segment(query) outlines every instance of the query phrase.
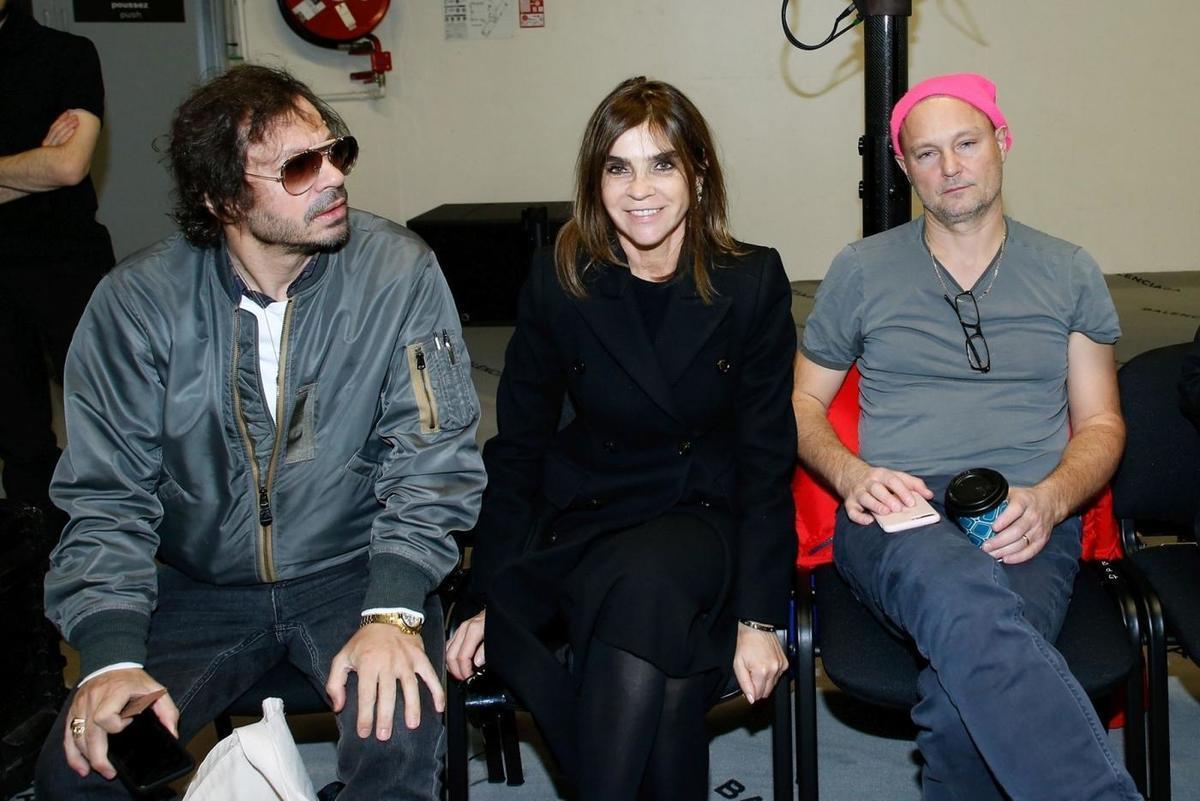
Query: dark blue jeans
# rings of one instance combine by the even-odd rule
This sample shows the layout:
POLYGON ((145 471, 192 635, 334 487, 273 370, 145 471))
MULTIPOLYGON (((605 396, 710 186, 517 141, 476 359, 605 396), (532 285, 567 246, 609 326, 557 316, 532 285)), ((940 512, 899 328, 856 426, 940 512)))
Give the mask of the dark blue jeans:
MULTIPOLYGON (((839 510, 833 547, 836 566, 859 598, 879 616, 912 638, 929 664, 919 675, 919 700, 911 715, 919 730, 917 741, 925 763, 921 776, 925 801, 984 801, 988 799, 1124 801, 1141 798, 1126 770, 1117 762, 1093 706, 1053 645, 1065 615, 1081 551, 1081 523, 1074 517, 1055 527, 1047 545, 1032 561, 1007 566, 975 547, 953 523, 948 521, 898 534, 886 534, 878 525, 858 526, 839 510)), ((946 481, 926 480, 935 495, 934 506, 945 516, 940 500, 946 481)))
MULTIPOLYGON (((357 630, 367 581, 366 558, 310 576, 268 585, 244 586, 216 586, 193 581, 172 568, 160 568, 158 605, 151 619, 146 671, 167 688, 181 712, 179 732, 185 743, 275 665, 286 659, 306 674, 323 695, 331 660, 357 630)), ((402 709, 396 710, 396 725, 389 741, 380 743, 373 735, 361 740, 356 733, 357 700, 356 677, 352 672, 347 687, 347 704, 338 717, 338 779, 346 784, 338 800, 437 799, 444 742, 443 724, 423 683, 421 726, 413 732, 404 727, 402 709)), ((69 698, 43 749, 37 768, 38 799, 126 799, 130 796, 119 780, 109 781, 93 772, 81 780, 68 766, 61 746, 69 698)), ((442 673, 444 647, 440 601, 432 595, 425 609, 424 646, 435 667, 442 673)))

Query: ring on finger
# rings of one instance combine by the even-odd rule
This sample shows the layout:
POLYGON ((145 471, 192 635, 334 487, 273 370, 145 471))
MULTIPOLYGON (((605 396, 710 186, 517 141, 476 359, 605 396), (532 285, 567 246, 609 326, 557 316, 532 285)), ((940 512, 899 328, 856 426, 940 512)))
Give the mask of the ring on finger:
POLYGON ((86 733, 87 722, 85 718, 81 717, 75 717, 71 719, 69 726, 72 736, 77 739, 80 739, 84 737, 86 733))
POLYGON ((1031 546, 1031 541, 1027 534, 1021 534, 1023 540, 1024 540, 1026 548, 1031 546))

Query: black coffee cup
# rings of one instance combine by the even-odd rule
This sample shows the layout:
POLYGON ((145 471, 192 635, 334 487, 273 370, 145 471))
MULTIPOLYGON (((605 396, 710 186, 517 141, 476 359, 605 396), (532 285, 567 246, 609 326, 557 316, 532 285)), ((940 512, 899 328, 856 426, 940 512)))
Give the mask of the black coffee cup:
POLYGON ((947 488, 944 499, 947 515, 959 525, 973 543, 979 546, 993 536, 993 524, 1007 506, 1009 484, 1002 474, 990 468, 975 468, 958 473, 952 478, 947 488))

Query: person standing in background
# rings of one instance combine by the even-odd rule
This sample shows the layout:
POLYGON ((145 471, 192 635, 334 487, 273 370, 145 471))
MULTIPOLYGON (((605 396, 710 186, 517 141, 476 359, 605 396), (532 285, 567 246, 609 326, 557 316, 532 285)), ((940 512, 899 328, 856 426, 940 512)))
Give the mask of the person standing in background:
POLYGON ((51 424, 49 377, 61 383, 67 347, 92 290, 115 261, 108 230, 96 221, 97 197, 89 172, 99 136, 104 105, 104 91, 98 54, 90 40, 42 26, 33 19, 29 0, 0 0, 0 177, 0 385, 0 456, 5 496, 49 510, 48 487, 59 453, 51 424))

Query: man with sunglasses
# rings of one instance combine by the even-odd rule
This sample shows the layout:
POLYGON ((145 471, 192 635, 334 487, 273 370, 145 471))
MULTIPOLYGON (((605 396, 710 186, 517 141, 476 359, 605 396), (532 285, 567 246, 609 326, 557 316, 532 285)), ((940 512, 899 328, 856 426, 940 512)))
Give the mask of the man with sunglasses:
POLYGON ((359 150, 341 119, 304 85, 282 71, 242 65, 200 87, 178 108, 169 148, 181 232, 119 265, 96 289, 72 345, 66 375, 68 446, 52 484, 52 498, 70 517, 45 579, 48 614, 80 654, 80 679, 43 751, 37 776, 40 799, 128 798, 107 756, 108 736, 123 729, 143 696, 164 725, 185 742, 276 665, 287 660, 328 696, 339 721, 339 799, 437 798, 442 738, 442 613, 434 590, 458 560, 451 532, 473 526, 485 478, 474 438, 479 413, 456 309, 432 252, 416 236, 392 222, 349 208, 345 181, 359 150))
POLYGON ((818 292, 797 357, 794 393, 800 459, 842 497, 833 542, 835 564, 860 599, 888 624, 910 636, 929 663, 919 678, 920 700, 911 714, 919 729, 924 799, 1139 799, 1131 779, 1115 758, 1091 704, 1052 645, 1066 609, 1081 549, 1079 508, 1106 484, 1119 460, 1125 434, 1117 395, 1113 346, 1121 331, 1100 270, 1084 250, 1004 216, 1001 173, 1013 139, 990 80, 962 73, 928 79, 912 88, 892 110, 893 149, 926 212, 920 219, 850 245, 836 257, 818 292), (951 476, 971 468, 996 469, 1009 480, 1008 506, 994 523, 994 536, 977 548, 946 514, 941 502, 951 476), (852 365, 860 371, 859 454, 841 445, 825 413, 852 365), (942 521, 921 528, 886 534, 874 518, 913 506, 922 497, 942 511, 942 521))

